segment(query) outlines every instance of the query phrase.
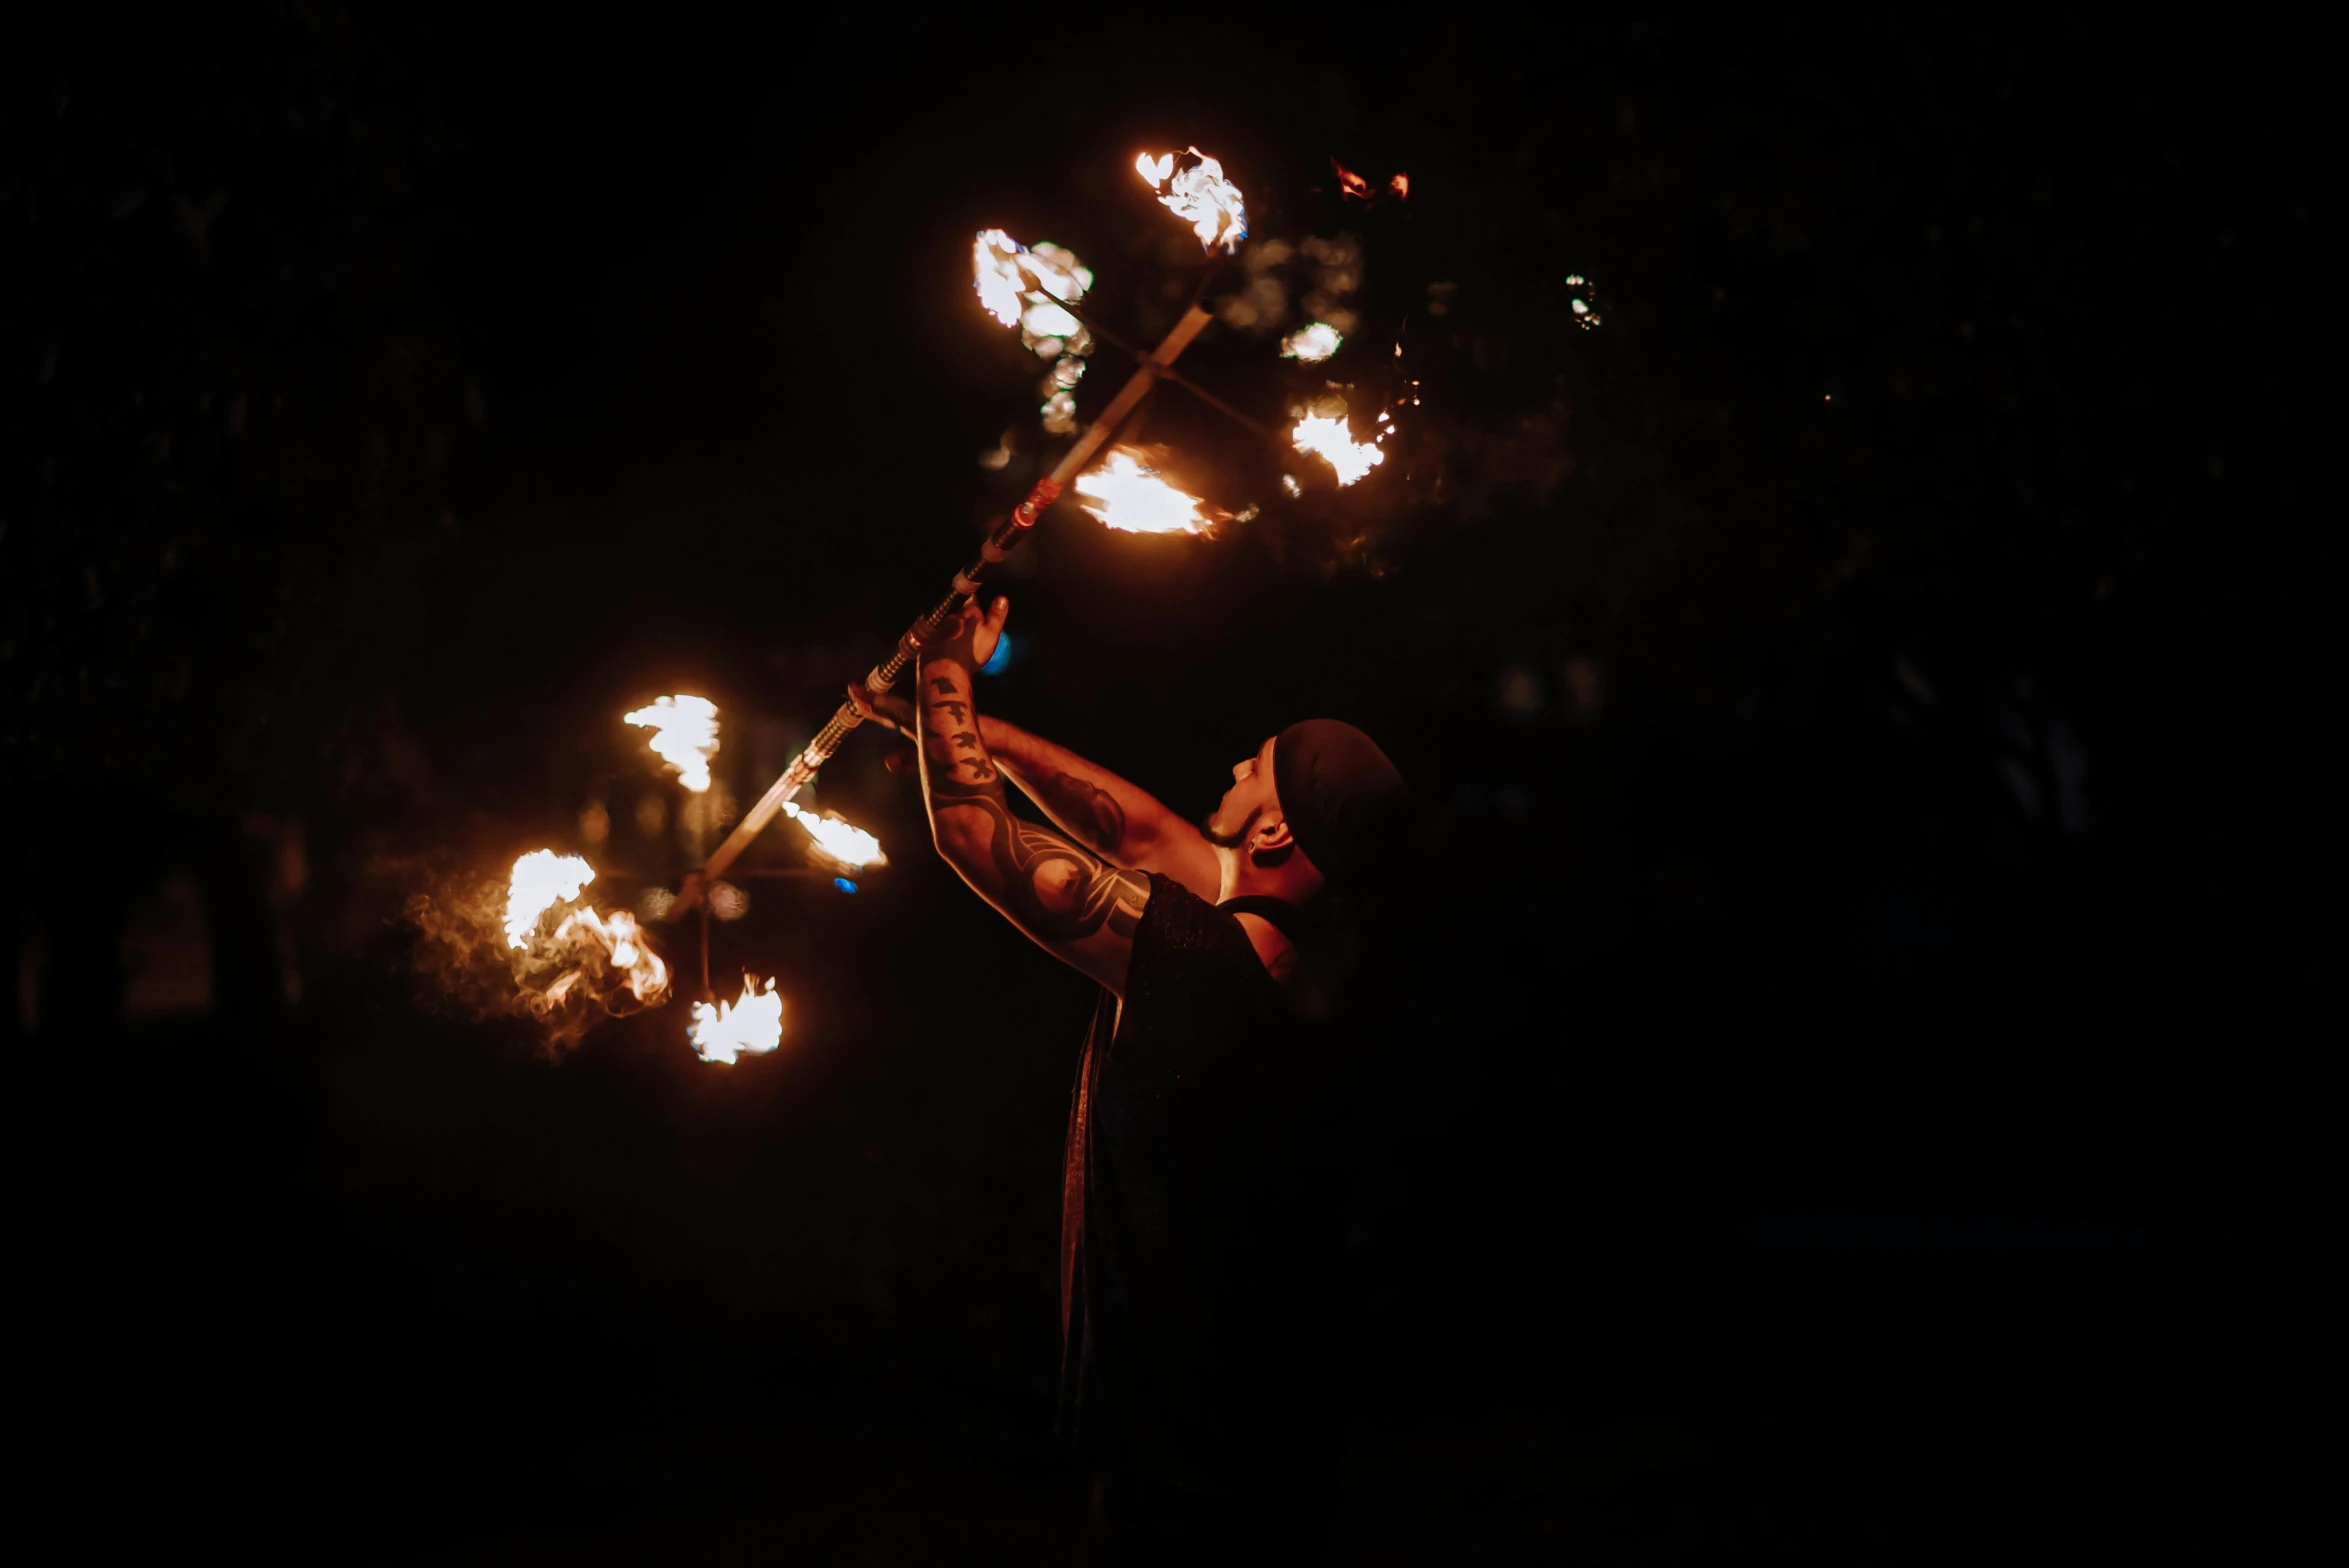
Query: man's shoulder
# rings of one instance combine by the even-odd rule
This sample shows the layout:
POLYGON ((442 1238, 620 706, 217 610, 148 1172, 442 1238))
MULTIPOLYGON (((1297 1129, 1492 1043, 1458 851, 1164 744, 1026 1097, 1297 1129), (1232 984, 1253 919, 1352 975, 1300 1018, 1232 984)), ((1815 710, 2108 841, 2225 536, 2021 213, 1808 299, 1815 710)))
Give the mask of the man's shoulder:
POLYGON ((1149 874, 1151 891, 1135 937, 1137 959, 1147 952, 1162 957, 1228 955, 1254 950, 1237 916, 1191 890, 1179 881, 1155 871, 1149 874))

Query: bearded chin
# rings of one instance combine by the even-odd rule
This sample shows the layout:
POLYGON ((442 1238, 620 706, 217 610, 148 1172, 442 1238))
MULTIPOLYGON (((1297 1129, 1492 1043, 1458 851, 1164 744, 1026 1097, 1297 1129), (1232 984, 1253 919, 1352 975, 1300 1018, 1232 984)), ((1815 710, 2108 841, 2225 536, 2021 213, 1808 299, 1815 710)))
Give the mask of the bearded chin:
POLYGON ((1261 814, 1262 807, 1252 810, 1237 830, 1229 834, 1221 833, 1214 828, 1212 814, 1201 822, 1200 829, 1203 837, 1213 846, 1226 849, 1238 849, 1244 846, 1261 814))

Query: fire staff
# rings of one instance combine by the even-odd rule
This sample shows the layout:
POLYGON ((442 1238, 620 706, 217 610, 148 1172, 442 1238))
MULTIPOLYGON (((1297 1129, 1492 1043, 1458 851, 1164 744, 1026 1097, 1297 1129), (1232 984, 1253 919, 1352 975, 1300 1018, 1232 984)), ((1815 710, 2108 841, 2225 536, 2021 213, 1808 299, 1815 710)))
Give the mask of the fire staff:
POLYGON ((1194 827, 1131 782, 977 709, 974 672, 989 660, 1009 609, 1000 597, 911 642, 918 674, 911 699, 850 691, 860 711, 914 737, 935 846, 970 886, 1036 942, 1102 986, 1072 1100, 1062 1192, 1063 1417, 1093 1469, 1095 1514, 1113 1562, 1310 1562, 1325 1537, 1341 1421, 1337 1333, 1331 1296, 1337 1217, 1325 1138, 1364 900, 1398 833, 1406 798, 1399 772, 1361 730, 1326 718, 1290 725, 1238 763, 1216 812, 1194 827), (1014 812, 1009 782, 1033 799, 1050 826, 1014 812))

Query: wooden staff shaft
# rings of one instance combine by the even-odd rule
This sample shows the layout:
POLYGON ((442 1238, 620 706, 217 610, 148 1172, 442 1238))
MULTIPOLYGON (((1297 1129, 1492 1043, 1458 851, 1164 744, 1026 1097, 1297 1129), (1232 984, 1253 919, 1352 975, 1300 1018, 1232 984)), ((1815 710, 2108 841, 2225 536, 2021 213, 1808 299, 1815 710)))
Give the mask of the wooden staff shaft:
MULTIPOLYGON (((908 630, 913 637, 933 634, 971 602, 988 570, 1005 559, 1109 439, 1149 391, 1163 369, 1179 356, 1213 318, 1195 302, 1069 449, 1056 466, 986 538, 979 559, 958 573, 948 594, 908 630)), ((853 704, 845 702, 751 809, 700 870, 686 878, 671 914, 685 914, 705 897, 709 884, 723 874, 863 720, 853 704)), ((866 677, 865 685, 876 693, 889 689, 901 676, 910 660, 902 638, 898 648, 866 677)))

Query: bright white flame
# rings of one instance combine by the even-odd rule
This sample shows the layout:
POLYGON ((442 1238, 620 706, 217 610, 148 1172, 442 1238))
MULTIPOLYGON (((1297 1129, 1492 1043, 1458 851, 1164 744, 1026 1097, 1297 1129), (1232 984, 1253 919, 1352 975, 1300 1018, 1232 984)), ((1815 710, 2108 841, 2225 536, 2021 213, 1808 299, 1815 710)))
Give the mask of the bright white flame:
POLYGON ((511 948, 527 947, 542 915, 548 910, 575 899, 587 883, 593 880, 596 874, 583 858, 575 856, 557 857, 552 851, 543 849, 520 856, 512 869, 504 926, 511 948))
POLYGON ((1235 252, 1247 233, 1244 200, 1239 189, 1226 179, 1218 160, 1201 154, 1194 146, 1188 155, 1197 161, 1177 171, 1177 155, 1138 155, 1135 165, 1138 173, 1158 194, 1159 201, 1191 225, 1202 246, 1211 251, 1220 246, 1227 255, 1235 252))
POLYGON ((1078 477, 1074 487, 1084 508, 1109 527, 1127 532, 1200 534, 1210 525, 1198 500, 1169 484, 1127 448, 1113 449, 1101 464, 1078 477))
POLYGON ((652 705, 625 714, 625 722, 654 730, 648 741, 652 751, 679 770, 681 781, 688 791, 698 794, 708 791, 713 783, 708 764, 719 748, 717 709, 708 699, 687 695, 659 697, 652 705))
POLYGON ((1056 336, 1064 339, 1080 330, 1081 322, 1063 306, 1051 302, 1028 306, 1020 317, 1020 324, 1026 331, 1039 337, 1056 336))
POLYGON ((1019 264, 1022 248, 1003 230, 991 229, 979 232, 974 245, 974 282, 983 306, 1005 327, 1016 325, 1021 312, 1020 295, 1030 286, 1019 264))
POLYGON ((735 1003, 720 1002, 715 1006, 702 1002, 693 1003, 689 1040, 698 1056, 705 1062, 731 1065, 743 1054, 762 1054, 776 1050, 781 1040, 783 1004, 771 977, 761 992, 746 973, 741 998, 735 1003))
MULTIPOLYGON (((988 229, 976 235, 973 254, 974 284, 984 307, 1005 327, 1022 324, 1023 299, 1042 304, 1048 299, 1074 303, 1082 298, 1093 282, 1093 275, 1068 249, 1045 241, 1030 251, 1000 229, 988 229)), ((1063 336, 1078 330, 1074 317, 1059 311, 1067 325, 1031 329, 1063 336)))
POLYGON ((1323 457, 1335 469, 1341 486, 1352 485, 1384 460, 1384 453, 1374 444, 1359 444, 1352 441, 1347 421, 1341 417, 1308 415, 1299 420, 1292 433, 1293 444, 1298 450, 1323 457))
POLYGON ((886 857, 877 839, 869 833, 832 814, 819 815, 802 809, 794 802, 785 802, 784 809, 809 835, 819 853, 826 858, 851 869, 887 864, 886 857))
POLYGON ((1282 342, 1282 355, 1308 363, 1317 363, 1329 358, 1343 342, 1343 338, 1336 328, 1325 322, 1317 321, 1287 336, 1282 342))
POLYGON ((1036 289, 1057 299, 1072 302, 1082 299, 1094 282, 1094 274, 1080 262, 1075 253, 1053 242, 1041 242, 1021 256, 1021 265, 1036 289))

